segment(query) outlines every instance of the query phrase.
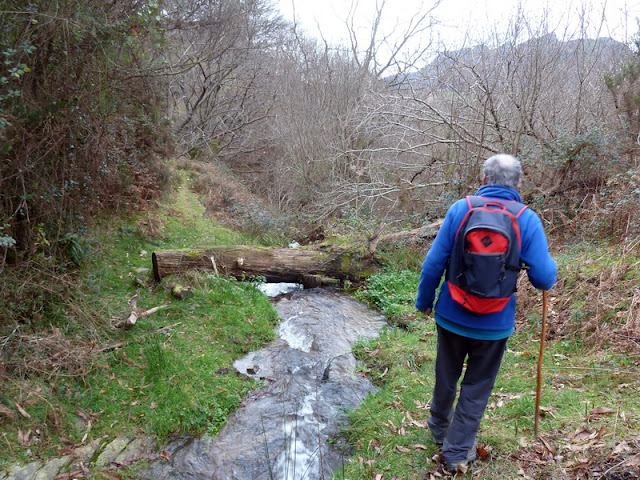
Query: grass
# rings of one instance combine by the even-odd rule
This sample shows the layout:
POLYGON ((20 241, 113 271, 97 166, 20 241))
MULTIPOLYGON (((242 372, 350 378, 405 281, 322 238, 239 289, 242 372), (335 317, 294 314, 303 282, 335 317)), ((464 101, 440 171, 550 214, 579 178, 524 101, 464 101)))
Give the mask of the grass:
MULTIPOLYGON (((147 432, 163 437, 179 432, 217 432, 255 382, 233 374, 232 361, 272 340, 277 317, 268 300, 251 285, 208 274, 192 274, 164 281, 161 285, 135 285, 135 276, 150 277, 151 251, 212 245, 257 244, 258 240, 212 223, 196 195, 183 185, 170 200, 155 210, 114 222, 112 217, 97 221, 80 275, 81 286, 62 289, 66 300, 42 312, 38 322, 48 328, 36 336, 28 325, 19 325, 2 338, 2 348, 11 345, 17 358, 30 359, 18 377, 0 373, 0 442, 5 446, 0 453, 0 467, 58 455, 98 437, 147 432), (132 310, 128 302, 138 293, 138 308, 165 307, 126 330, 112 327, 132 310), (194 296, 179 301, 170 295, 171 281, 191 287, 194 296), (34 362, 39 355, 47 369, 34 362)), ((638 402, 640 357, 637 350, 640 265, 638 241, 622 247, 603 244, 579 244, 556 252, 561 279, 550 295, 550 330, 544 362, 543 414, 540 428, 546 444, 533 437, 534 390, 541 315, 540 295, 530 288, 520 288, 516 332, 512 337, 478 438, 487 453, 464 478, 503 480, 517 478, 594 478, 608 471, 624 479, 628 451, 621 447, 638 448, 640 409, 638 402)), ((404 248, 390 248, 382 255, 389 268, 371 278, 355 295, 385 313, 392 324, 378 339, 359 342, 354 349, 361 362, 359 373, 370 377, 380 390, 355 411, 342 435, 354 449, 354 455, 336 477, 340 479, 430 479, 442 473, 433 458, 439 451, 425 428, 433 384, 436 338, 433 320, 420 318, 413 307, 421 255, 404 248)), ((118 472, 135 479, 135 470, 118 472)))
MULTIPOLYGON (((26 463, 37 457, 45 459, 100 437, 147 432, 162 437, 181 432, 217 432, 248 391, 256 387, 257 382, 234 373, 233 361, 273 340, 277 316, 268 299, 251 284, 207 274, 193 274, 166 280, 157 286, 150 281, 151 253, 155 250, 242 243, 255 244, 255 239, 216 225, 206 218, 204 209, 193 192, 183 185, 163 207, 116 222, 111 219, 98 220, 90 244, 90 253, 80 273, 80 286, 69 290, 68 302, 49 311, 41 322, 50 326, 40 337, 30 336, 29 341, 43 343, 48 335, 60 342, 67 342, 85 355, 88 369, 81 374, 70 370, 68 362, 49 372, 27 370, 21 377, 0 376, 0 419, 2 423, 0 469, 17 462, 26 463), (161 310, 142 318, 130 329, 113 328, 116 322, 125 318, 132 308, 128 303, 137 292, 140 310, 163 306, 161 310), (172 297, 169 286, 172 281, 192 288, 193 296, 182 301, 172 297), (134 278, 144 276, 143 286, 135 285, 134 278)), ((39 355, 52 357, 51 352, 40 351, 39 355)))
MULTIPOLYGON (((599 322, 605 324, 613 318, 628 318, 629 292, 624 288, 640 284, 640 271, 635 253, 604 245, 585 245, 557 254, 561 276, 559 287, 569 284, 573 287, 566 294, 559 288, 553 289, 550 320, 555 332, 548 341, 544 357, 541 434, 546 444, 533 436, 536 380, 541 314, 541 295, 530 288, 522 288, 516 332, 510 339, 499 376, 482 423, 478 439, 484 457, 465 475, 459 474, 457 478, 490 479, 537 478, 542 479, 579 478, 602 478, 605 472, 624 478, 637 478, 638 469, 625 445, 637 452, 640 427, 640 406, 638 402, 640 359, 638 351, 615 342, 616 337, 608 327, 601 326, 599 339, 594 332, 583 329, 567 311, 599 310, 599 322), (611 287, 606 273, 623 272, 617 289, 611 287), (597 298, 607 299, 604 306, 597 298), (600 287, 599 296, 593 291, 600 287)), ((372 278, 357 296, 396 318, 407 328, 391 328, 377 339, 360 342, 354 350, 363 365, 360 370, 379 387, 378 393, 368 397, 361 407, 351 413, 349 427, 341 434, 354 449, 354 455, 336 479, 382 478, 387 479, 432 479, 444 474, 434 457, 439 451, 426 428, 433 385, 436 337, 434 320, 415 316, 413 306, 417 277, 416 272, 386 270, 372 278)))

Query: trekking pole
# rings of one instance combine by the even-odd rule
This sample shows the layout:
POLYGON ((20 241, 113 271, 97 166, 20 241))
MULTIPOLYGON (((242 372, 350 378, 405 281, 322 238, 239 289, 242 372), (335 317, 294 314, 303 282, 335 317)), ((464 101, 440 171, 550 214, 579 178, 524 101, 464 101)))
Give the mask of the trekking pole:
POLYGON ((547 300, 548 290, 543 290, 543 312, 539 356, 537 368, 537 386, 536 393, 535 412, 534 435, 538 437, 538 430, 542 384, 542 367, 545 344, 546 334, 547 306, 547 300))

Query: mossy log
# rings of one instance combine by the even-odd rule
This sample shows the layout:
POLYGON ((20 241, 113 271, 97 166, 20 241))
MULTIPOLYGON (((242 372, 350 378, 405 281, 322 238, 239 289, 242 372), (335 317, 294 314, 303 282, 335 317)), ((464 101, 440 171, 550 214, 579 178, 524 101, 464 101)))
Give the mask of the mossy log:
POLYGON ((152 258, 154 277, 158 281, 169 275, 194 270, 203 271, 243 278, 258 276, 264 277, 268 282, 302 282, 311 277, 315 282, 319 278, 359 281, 380 270, 380 265, 364 248, 356 249, 333 246, 320 246, 296 248, 264 248, 239 245, 232 246, 218 246, 200 249, 181 251, 153 251, 152 258))

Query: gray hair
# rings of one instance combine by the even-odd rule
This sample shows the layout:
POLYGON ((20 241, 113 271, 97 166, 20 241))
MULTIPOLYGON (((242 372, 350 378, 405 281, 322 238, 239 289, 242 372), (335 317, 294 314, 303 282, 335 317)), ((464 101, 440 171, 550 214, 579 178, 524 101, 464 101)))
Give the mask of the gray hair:
POLYGON ((505 154, 497 154, 487 159, 483 166, 483 173, 486 179, 486 184, 495 184, 507 186, 516 189, 520 188, 520 182, 522 174, 522 170, 521 165, 518 159, 511 155, 505 154))

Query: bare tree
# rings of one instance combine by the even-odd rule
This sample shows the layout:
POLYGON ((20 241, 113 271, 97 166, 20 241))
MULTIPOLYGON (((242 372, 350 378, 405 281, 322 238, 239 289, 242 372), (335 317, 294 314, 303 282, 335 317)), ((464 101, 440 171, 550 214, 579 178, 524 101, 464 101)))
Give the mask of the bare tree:
POLYGON ((401 24, 397 20, 392 27, 388 28, 386 20, 390 19, 386 0, 376 0, 375 8, 369 28, 360 30, 356 27, 356 19, 361 20, 366 14, 360 9, 358 1, 352 1, 349 13, 345 23, 348 33, 350 48, 354 60, 362 71, 373 74, 377 78, 390 76, 394 83, 405 78, 431 52, 433 44, 433 28, 437 23, 434 12, 440 4, 442 0, 437 0, 421 5, 420 9, 414 13, 406 23, 401 24))
POLYGON ((267 61, 269 51, 273 48, 279 31, 283 26, 281 19, 273 13, 267 0, 199 2, 177 0, 168 16, 170 28, 167 36, 172 48, 170 73, 173 79, 169 89, 175 106, 175 131, 183 150, 206 157, 224 157, 255 148, 250 135, 250 126, 266 119, 273 104, 273 93, 264 89, 264 78, 273 74, 267 61))
POLYGON ((173 62, 177 80, 171 89, 177 104, 177 131, 185 146, 226 161, 279 209, 322 219, 337 215, 415 215, 415 220, 441 213, 451 199, 476 188, 481 162, 490 154, 503 151, 517 154, 527 163, 540 163, 541 168, 526 170, 533 194, 551 194, 600 185, 607 174, 598 159, 609 146, 609 127, 615 114, 603 78, 626 48, 610 39, 588 39, 586 16, 576 31, 551 23, 547 16, 534 20, 517 11, 506 33, 493 30, 481 42, 453 51, 442 48, 434 58, 431 31, 436 22, 432 15, 437 3, 430 4, 403 27, 397 25, 393 35, 383 29, 388 4, 379 0, 366 38, 356 28, 357 3, 352 3, 346 26, 350 42, 345 49, 309 39, 295 24, 286 26, 269 14, 265 0, 227 3, 223 0, 177 22, 173 42, 182 46, 173 62), (419 36, 423 41, 408 55, 405 49, 419 36), (419 70, 414 68, 429 55, 430 63, 419 70))
POLYGON ((595 188, 604 181, 607 170, 598 160, 611 147, 608 127, 612 122, 613 110, 606 102, 606 89, 603 78, 613 59, 624 53, 626 47, 609 39, 587 39, 583 35, 587 28, 582 28, 577 35, 567 29, 550 33, 545 17, 535 23, 518 14, 513 20, 510 32, 506 37, 494 33, 493 40, 452 52, 444 51, 415 77, 393 89, 380 90, 360 106, 360 135, 374 140, 365 146, 343 152, 361 159, 368 177, 355 182, 343 177, 335 197, 342 204, 357 202, 373 204, 384 200, 387 206, 405 214, 412 209, 396 207, 419 204, 433 211, 444 191, 443 186, 455 196, 472 191, 477 184, 481 163, 489 154, 504 151, 519 155, 527 162, 537 163, 537 168, 528 170, 529 179, 540 194, 552 195, 572 189, 595 188))

